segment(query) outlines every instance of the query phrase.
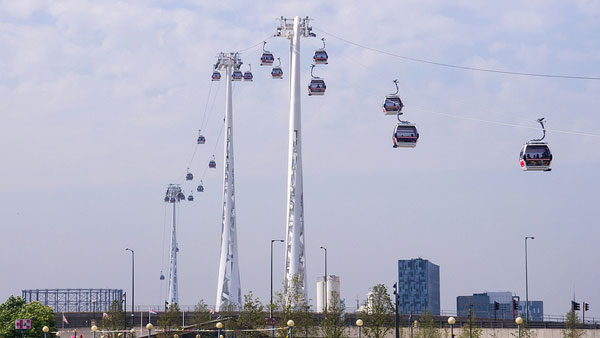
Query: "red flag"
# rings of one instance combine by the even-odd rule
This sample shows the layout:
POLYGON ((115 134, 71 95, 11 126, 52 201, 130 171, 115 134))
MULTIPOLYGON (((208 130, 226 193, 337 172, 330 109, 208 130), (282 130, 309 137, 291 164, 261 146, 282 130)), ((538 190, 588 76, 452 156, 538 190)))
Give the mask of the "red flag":
POLYGON ((69 323, 66 317, 65 318, 64 312, 62 318, 62 319, 65 324, 69 324, 69 323))

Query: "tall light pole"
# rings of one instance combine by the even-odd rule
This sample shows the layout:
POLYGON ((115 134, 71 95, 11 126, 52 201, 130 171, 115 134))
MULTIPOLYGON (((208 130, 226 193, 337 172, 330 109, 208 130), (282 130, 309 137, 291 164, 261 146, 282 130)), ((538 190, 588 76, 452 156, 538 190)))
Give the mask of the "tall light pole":
POLYGON ((134 289, 134 250, 133 250, 129 248, 124 249, 127 251, 130 251, 132 255, 132 277, 132 298, 131 305, 132 317, 134 317, 135 310, 134 309, 134 294, 135 296, 134 289))
POLYGON ((324 250, 324 281, 323 279, 324 285, 324 305, 325 305, 324 309, 324 313, 326 313, 328 309, 327 302, 328 304, 327 285, 327 248, 323 246, 319 246, 321 247, 319 248, 324 250))
MULTIPOLYGON (((288 156, 287 194, 286 203, 287 208, 286 217, 285 289, 286 294, 294 294, 294 288, 300 288, 301 294, 307 299, 306 255, 305 254, 303 182, 301 139, 301 94, 300 53, 300 37, 316 37, 309 25, 309 17, 301 18, 297 16, 292 19, 282 18, 274 36, 290 39, 290 106, 288 156)), ((286 297, 287 300, 293 301, 293 297, 286 297)), ((298 304, 290 304, 295 306, 298 304)))
POLYGON ((525 239, 525 268, 526 276, 525 274, 526 280, 526 322, 529 322, 529 309, 528 290, 528 271, 527 254, 528 250, 527 249, 527 240, 530 239, 536 239, 532 236, 526 236, 525 239))

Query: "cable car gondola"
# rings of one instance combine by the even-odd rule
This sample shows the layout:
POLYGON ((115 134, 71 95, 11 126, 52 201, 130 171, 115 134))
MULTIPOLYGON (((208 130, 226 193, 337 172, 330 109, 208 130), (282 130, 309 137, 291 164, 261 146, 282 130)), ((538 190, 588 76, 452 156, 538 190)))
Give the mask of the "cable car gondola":
POLYGON ((169 198, 170 197, 166 196, 165 195, 164 202, 169 202, 169 198))
POLYGON ((253 81, 253 75, 251 71, 251 66, 252 65, 248 64, 249 68, 249 70, 245 72, 244 71, 243 77, 244 81, 253 81))
POLYGON ((315 51, 313 58, 313 62, 316 64, 328 64, 328 55, 325 49, 325 38, 322 38, 323 46, 323 48, 321 48, 315 51))
POLYGON ((543 133, 542 138, 529 141, 522 147, 519 157, 519 161, 521 168, 525 171, 551 171, 550 167, 553 156, 547 143, 548 142, 543 142, 545 135, 544 118, 541 118, 536 121, 541 124, 543 133))
POLYGON ((200 129, 199 131, 199 135, 197 139, 197 144, 205 144, 206 140, 206 139, 202 134, 200 129))
POLYGON ((221 77, 221 75, 219 71, 215 70, 214 70, 212 74, 212 81, 220 81, 221 77))
POLYGON ((263 66, 270 66, 272 65, 274 61, 274 57, 272 53, 266 50, 265 49, 266 41, 264 41, 263 44, 263 52, 260 61, 260 65, 263 66))
POLYGON ((281 64, 280 58, 278 58, 279 65, 272 68, 271 74, 273 79, 282 79, 283 75, 283 71, 281 67, 280 68, 281 64))
POLYGON ((315 64, 311 65, 311 81, 308 87, 308 96, 317 95, 321 96, 325 94, 326 86, 324 80, 320 78, 313 75, 313 70, 315 66, 315 64))
POLYGON ((412 148, 416 147, 419 136, 419 134, 415 124, 404 121, 400 121, 394 129, 393 140, 393 148, 401 147, 412 148))
POLYGON ((213 154, 213 158, 209 161, 209 168, 214 168, 212 169, 216 168, 216 163, 214 155, 213 154))
POLYGON ((189 173, 189 167, 186 175, 186 180, 189 181, 193 180, 193 175, 190 171, 189 173))
POLYGON ((190 194, 187 199, 189 201, 194 201, 194 198, 192 194, 190 192, 190 194))
POLYGON ((184 193, 180 191, 177 195, 177 199, 180 200, 185 200, 186 197, 184 193))
POLYGON ((232 81, 242 81, 243 77, 243 75, 239 68, 237 68, 233 71, 232 76, 232 81))
POLYGON ((198 184, 197 189, 198 192, 203 192, 204 190, 203 183, 201 179, 199 186, 198 184))
POLYGON ((393 81, 396 86, 396 92, 392 94, 387 95, 384 100, 383 105, 383 111, 385 115, 395 115, 400 112, 404 106, 399 96, 397 95, 399 90, 398 83, 397 79, 393 81))

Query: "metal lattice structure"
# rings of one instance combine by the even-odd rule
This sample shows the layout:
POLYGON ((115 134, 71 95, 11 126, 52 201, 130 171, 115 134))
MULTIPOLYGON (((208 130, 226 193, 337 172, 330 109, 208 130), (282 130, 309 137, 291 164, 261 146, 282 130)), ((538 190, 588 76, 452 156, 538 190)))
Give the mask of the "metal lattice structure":
POLYGON ((45 305, 52 307, 54 313, 63 312, 106 312, 115 300, 121 304, 123 301, 123 289, 32 289, 30 290, 22 290, 22 296, 27 303, 38 301, 45 305))
POLYGON ((307 299, 307 287, 306 264, 304 233, 303 183, 301 140, 301 105, 300 82, 301 78, 300 69, 300 37, 315 37, 309 24, 309 17, 303 18, 286 19, 282 17, 275 36, 290 39, 290 108, 289 131, 288 177, 286 232, 285 277, 286 294, 300 293, 307 299), (300 290, 294 290, 297 286, 300 290))
POLYGON ((218 56, 218 61, 215 68, 221 70, 225 69, 226 93, 225 124, 224 157, 223 198, 223 209, 221 243, 216 304, 216 312, 221 311, 227 307, 231 307, 235 308, 241 306, 241 292, 239 266, 237 247, 237 238, 235 204, 233 137, 232 81, 232 72, 239 69, 242 63, 241 59, 238 53, 220 53, 218 56))
POLYGON ((179 251, 176 238, 176 205, 180 200, 185 200, 185 196, 181 188, 178 184, 170 184, 167 189, 165 197, 165 202, 172 204, 172 228, 170 250, 169 280, 169 287, 167 303, 169 304, 178 304, 178 289, 177 266, 177 253, 179 251))

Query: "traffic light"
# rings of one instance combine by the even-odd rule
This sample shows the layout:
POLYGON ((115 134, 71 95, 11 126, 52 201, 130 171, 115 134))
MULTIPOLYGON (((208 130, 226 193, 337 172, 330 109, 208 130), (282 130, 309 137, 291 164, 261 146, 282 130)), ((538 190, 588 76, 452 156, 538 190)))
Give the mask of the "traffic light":
POLYGON ((585 302, 583 303, 584 307, 584 311, 589 311, 589 303, 585 303, 585 302))
POLYGON ((494 310, 499 310, 500 308, 500 303, 496 301, 494 303, 494 310))
POLYGON ((396 296, 398 293, 397 288, 397 284, 396 281, 393 285, 394 293, 396 296))
POLYGON ((516 300, 514 298, 513 301, 513 310, 516 311, 518 310, 518 304, 516 300))
POLYGON ((580 303, 578 303, 574 301, 572 301, 572 311, 579 311, 581 307, 580 308, 580 303))

